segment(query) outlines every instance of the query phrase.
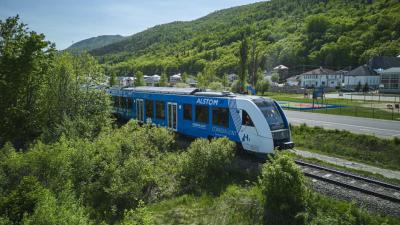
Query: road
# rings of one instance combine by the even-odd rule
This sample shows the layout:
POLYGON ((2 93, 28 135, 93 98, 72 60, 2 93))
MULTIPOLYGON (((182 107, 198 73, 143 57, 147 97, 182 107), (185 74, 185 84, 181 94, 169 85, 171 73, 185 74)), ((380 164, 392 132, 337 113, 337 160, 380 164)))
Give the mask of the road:
POLYGON ((392 138, 396 137, 400 138, 400 121, 396 121, 375 119, 363 118, 357 117, 343 116, 324 114, 303 112, 287 110, 285 110, 285 114, 288 116, 289 122, 295 125, 306 124, 309 126, 318 126, 329 129, 333 129, 346 130, 354 133, 363 134, 369 134, 374 135, 378 137, 385 138, 392 138))

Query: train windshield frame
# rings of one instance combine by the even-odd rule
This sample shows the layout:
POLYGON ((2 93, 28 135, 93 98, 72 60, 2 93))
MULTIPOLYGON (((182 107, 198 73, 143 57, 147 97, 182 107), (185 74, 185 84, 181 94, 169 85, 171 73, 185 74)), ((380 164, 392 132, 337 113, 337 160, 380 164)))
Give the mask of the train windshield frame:
POLYGON ((275 102, 273 100, 263 99, 265 98, 262 98, 258 99, 254 99, 253 101, 256 105, 261 111, 268 123, 271 131, 273 131, 287 128, 284 121, 283 116, 280 112, 280 111, 277 107, 275 102))

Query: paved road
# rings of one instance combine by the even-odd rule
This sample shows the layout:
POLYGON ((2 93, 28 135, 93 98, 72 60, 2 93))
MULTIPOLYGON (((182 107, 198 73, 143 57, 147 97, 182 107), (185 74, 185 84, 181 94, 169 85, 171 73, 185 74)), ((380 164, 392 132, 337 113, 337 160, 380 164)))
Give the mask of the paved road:
POLYGON ((329 129, 335 129, 346 130, 354 133, 363 134, 371 134, 379 137, 386 138, 392 138, 396 137, 400 138, 400 121, 395 121, 374 119, 355 117, 345 116, 341 116, 325 114, 303 112, 286 110, 285 111, 290 123, 297 125, 304 124, 304 123, 310 126, 318 126, 329 129))

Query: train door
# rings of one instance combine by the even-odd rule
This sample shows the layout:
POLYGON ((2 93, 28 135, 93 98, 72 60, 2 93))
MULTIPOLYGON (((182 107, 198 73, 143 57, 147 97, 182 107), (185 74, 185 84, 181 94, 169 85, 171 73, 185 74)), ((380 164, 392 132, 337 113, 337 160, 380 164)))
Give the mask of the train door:
POLYGON ((258 137, 258 134, 254 124, 253 121, 249 115, 245 110, 241 110, 242 124, 242 125, 239 132, 239 136, 241 140, 242 145, 244 149, 254 151, 258 151, 258 147, 256 145, 258 137))
POLYGON ((142 99, 137 99, 136 102, 136 119, 139 121, 144 122, 144 100, 142 99))
POLYGON ((167 107, 167 124, 168 128, 169 128, 175 131, 177 130, 177 103, 174 103, 168 102, 167 107))

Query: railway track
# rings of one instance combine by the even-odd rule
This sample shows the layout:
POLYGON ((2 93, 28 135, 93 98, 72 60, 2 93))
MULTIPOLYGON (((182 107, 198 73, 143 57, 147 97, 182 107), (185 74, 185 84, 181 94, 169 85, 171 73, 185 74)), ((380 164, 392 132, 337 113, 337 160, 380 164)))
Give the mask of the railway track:
POLYGON ((348 189, 360 192, 365 194, 396 203, 400 204, 400 186, 398 186, 391 184, 368 178, 356 175, 342 171, 318 165, 306 162, 299 160, 295 160, 296 164, 299 165, 305 175, 306 176, 311 178, 329 183, 338 186, 348 189))

